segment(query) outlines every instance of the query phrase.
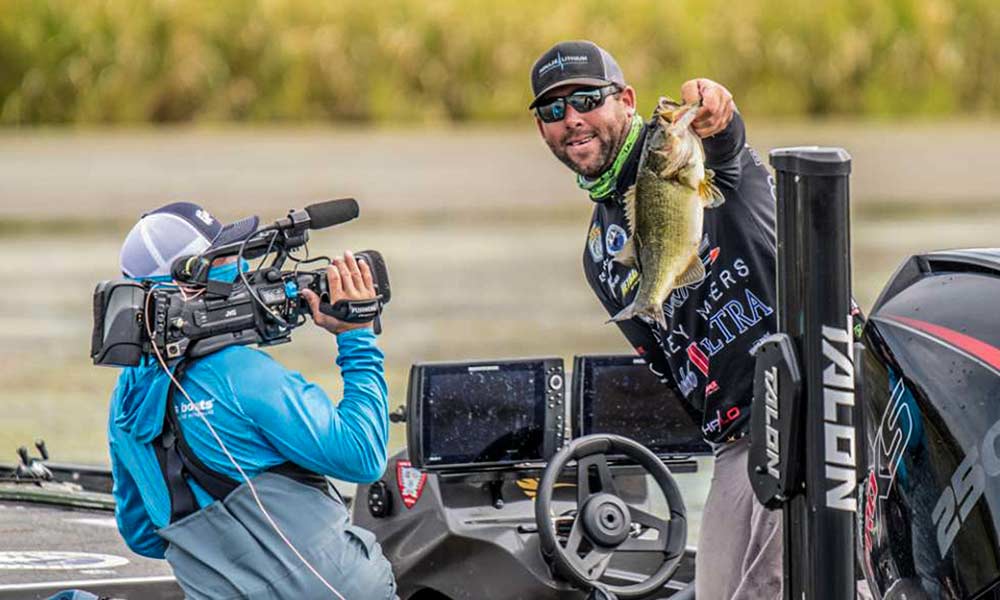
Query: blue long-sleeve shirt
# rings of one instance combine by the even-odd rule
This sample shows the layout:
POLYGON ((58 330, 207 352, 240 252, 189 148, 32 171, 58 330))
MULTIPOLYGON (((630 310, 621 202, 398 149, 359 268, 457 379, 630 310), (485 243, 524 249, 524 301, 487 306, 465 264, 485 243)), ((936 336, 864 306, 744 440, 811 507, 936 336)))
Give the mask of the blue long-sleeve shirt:
MULTIPOLYGON (((384 377, 383 356, 370 329, 356 329, 337 335, 339 354, 337 359, 344 381, 344 397, 336 406, 321 388, 305 380, 300 374, 286 369, 260 350, 240 346, 227 348, 192 362, 181 381, 191 400, 175 392, 174 403, 182 431, 193 452, 210 468, 240 482, 242 478, 191 404, 195 402, 249 478, 289 460, 307 469, 345 481, 370 482, 378 478, 385 468, 388 438, 388 392, 384 377)), ((161 559, 167 546, 156 530, 170 523, 169 494, 152 445, 162 429, 169 379, 154 360, 143 365, 123 370, 111 400, 108 429, 118 528, 129 547, 138 554, 161 559)), ((196 484, 191 484, 197 501, 204 507, 214 500, 196 484)))

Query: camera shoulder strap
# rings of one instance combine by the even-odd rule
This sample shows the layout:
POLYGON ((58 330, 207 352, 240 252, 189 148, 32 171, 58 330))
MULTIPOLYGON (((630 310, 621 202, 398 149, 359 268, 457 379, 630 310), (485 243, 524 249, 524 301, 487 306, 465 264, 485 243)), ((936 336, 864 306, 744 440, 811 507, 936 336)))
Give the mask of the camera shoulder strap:
MULTIPOLYGON (((188 479, 193 479, 214 499, 223 499, 239 485, 236 481, 207 467, 194 453, 186 442, 177 417, 177 410, 175 402, 176 384, 172 382, 167 395, 162 434, 155 444, 156 453, 167 484, 171 503, 171 522, 175 522, 199 510, 198 504, 188 483, 188 479)), ((174 379, 181 381, 190 361, 181 361, 174 370, 174 379)))
MULTIPOLYGON (((168 487, 171 504, 171 524, 197 511, 199 507, 187 482, 189 478, 195 480, 214 500, 222 500, 238 487, 240 483, 208 467, 195 454, 186 441, 178 420, 174 398, 177 386, 172 381, 168 393, 162 433, 154 445, 159 463, 168 487)), ((267 471, 279 474, 329 494, 331 488, 343 502, 339 493, 325 477, 289 461, 267 469, 267 471)), ((175 369, 174 376, 177 381, 181 380, 191 361, 181 361, 175 369)))

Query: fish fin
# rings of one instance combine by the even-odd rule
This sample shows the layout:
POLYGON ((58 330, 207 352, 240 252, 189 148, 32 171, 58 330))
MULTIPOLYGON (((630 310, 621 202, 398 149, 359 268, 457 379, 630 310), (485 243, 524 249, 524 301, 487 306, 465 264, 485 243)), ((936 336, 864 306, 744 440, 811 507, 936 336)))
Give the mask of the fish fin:
POLYGON ((635 234, 634 236, 629 237, 622 248, 614 258, 613 261, 630 268, 638 268, 638 261, 635 242, 635 234))
POLYGON ((635 304, 634 302, 617 313, 605 322, 607 324, 614 322, 625 321, 630 319, 635 316, 635 304))
POLYGON ((704 178, 700 183, 698 187, 698 195, 702 198, 704 208, 716 208, 725 203, 725 197, 714 183, 714 173, 711 169, 706 169, 704 178))
POLYGON ((646 313, 647 319, 651 318, 651 320, 657 324, 664 331, 669 329, 662 307, 661 305, 660 307, 656 307, 652 310, 646 313))
POLYGON ((636 228, 636 188, 634 185, 628 189, 624 195, 623 202, 623 207, 628 228, 631 235, 634 236, 636 228))
POLYGON ((654 305, 648 305, 641 307, 637 307, 637 303, 635 302, 623 309, 605 323, 624 321, 637 317, 648 323, 655 323, 659 325, 662 330, 667 330, 668 326, 662 308, 654 305))
POLYGON ((704 280, 706 276, 704 266, 699 256, 696 253, 686 270, 677 278, 675 287, 678 288, 698 283, 704 280))

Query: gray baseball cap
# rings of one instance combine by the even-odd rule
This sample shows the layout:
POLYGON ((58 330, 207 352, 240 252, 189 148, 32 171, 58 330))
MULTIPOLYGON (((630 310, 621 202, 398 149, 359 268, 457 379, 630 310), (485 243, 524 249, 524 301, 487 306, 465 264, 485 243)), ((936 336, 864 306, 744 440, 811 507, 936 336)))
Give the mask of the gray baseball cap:
POLYGON ((615 84, 622 88, 626 86, 622 72, 616 61, 608 52, 591 41, 583 40, 560 42, 545 52, 533 65, 530 75, 532 90, 534 98, 528 109, 535 108, 541 97, 554 88, 569 84, 579 84, 599 86, 615 84))

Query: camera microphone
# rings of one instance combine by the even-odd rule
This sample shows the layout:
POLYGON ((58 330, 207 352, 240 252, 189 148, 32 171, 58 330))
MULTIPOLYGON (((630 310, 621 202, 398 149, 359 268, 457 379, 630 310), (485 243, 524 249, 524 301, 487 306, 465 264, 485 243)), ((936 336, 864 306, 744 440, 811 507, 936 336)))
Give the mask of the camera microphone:
POLYGON ((318 230, 347 222, 359 217, 359 207, 357 201, 352 198, 344 198, 317 203, 310 205, 301 210, 291 211, 287 217, 277 220, 273 223, 259 230, 258 233, 272 230, 295 231, 301 232, 307 229, 318 230))
POLYGON ((359 217, 359 207, 357 201, 352 198, 345 198, 313 204, 303 208, 310 219, 309 228, 315 230, 341 224, 359 217))

